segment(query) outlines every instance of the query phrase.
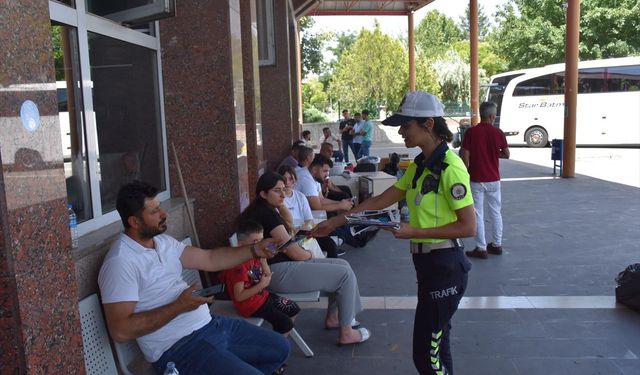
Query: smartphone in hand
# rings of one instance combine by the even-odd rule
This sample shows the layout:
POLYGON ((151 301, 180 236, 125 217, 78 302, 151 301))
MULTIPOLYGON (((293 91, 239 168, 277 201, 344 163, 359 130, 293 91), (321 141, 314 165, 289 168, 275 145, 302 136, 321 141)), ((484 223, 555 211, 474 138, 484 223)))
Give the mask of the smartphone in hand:
POLYGON ((216 294, 220 293, 225 290, 225 285, 223 284, 218 284, 211 287, 206 288, 202 289, 194 290, 192 294, 195 295, 202 297, 209 297, 216 294))
POLYGON ((308 237, 310 233, 310 231, 304 230, 299 230, 298 232, 287 241, 279 246, 276 250, 276 252, 280 252, 284 250, 287 247, 294 243, 297 243, 302 241, 308 237))

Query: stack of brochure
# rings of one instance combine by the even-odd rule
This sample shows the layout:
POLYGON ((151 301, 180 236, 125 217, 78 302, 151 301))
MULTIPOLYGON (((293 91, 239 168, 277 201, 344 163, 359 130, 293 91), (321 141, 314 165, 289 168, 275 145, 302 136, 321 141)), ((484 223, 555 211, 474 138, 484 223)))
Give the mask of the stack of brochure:
POLYGON ((346 216, 347 222, 350 227, 351 234, 354 236, 360 233, 385 227, 396 229, 400 229, 400 215, 398 210, 394 209, 390 209, 388 210, 369 210, 356 213, 346 216))

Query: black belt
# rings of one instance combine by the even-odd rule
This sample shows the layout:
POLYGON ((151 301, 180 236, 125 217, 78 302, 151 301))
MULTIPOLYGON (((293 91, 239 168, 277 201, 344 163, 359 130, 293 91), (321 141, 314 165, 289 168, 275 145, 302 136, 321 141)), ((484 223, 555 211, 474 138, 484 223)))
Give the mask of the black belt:
POLYGON ((410 252, 413 254, 426 254, 434 252, 441 252, 450 250, 453 248, 462 247, 461 243, 459 239, 452 239, 437 243, 410 243, 410 252))

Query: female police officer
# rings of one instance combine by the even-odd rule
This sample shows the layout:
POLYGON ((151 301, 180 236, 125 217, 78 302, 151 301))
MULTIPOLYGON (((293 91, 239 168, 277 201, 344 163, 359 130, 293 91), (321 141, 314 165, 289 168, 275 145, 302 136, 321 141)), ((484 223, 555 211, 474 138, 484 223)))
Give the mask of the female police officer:
MULTIPOLYGON (((410 212, 410 224, 402 223, 400 229, 392 231, 396 238, 411 239, 410 247, 418 281, 418 303, 415 314, 413 338, 413 361, 420 374, 452 374, 452 361, 449 344, 450 321, 466 289, 468 272, 471 266, 463 253, 458 238, 474 236, 476 226, 468 173, 461 159, 446 146, 452 137, 443 117, 443 106, 435 96, 421 91, 407 93, 395 114, 383 121, 383 125, 400 126, 399 133, 403 137, 407 147, 420 147, 422 151, 416 158, 399 181, 380 195, 367 200, 350 211, 355 212, 373 209, 382 209, 405 198, 410 212)), ((345 216, 336 216, 316 226, 314 235, 327 235, 335 228, 346 223, 345 216)))

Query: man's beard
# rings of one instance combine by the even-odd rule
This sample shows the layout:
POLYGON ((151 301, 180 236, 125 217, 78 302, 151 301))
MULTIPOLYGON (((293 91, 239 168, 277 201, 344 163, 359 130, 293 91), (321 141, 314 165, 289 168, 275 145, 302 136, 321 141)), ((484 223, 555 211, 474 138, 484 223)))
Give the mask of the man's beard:
POLYGON ((314 180, 319 183, 321 184, 325 181, 321 178, 323 177, 313 176, 314 180))
POLYGON ((150 239, 158 235, 163 233, 167 230, 166 219, 162 220, 157 227, 146 226, 146 225, 142 228, 140 229, 139 234, 140 237, 146 239, 150 239))

